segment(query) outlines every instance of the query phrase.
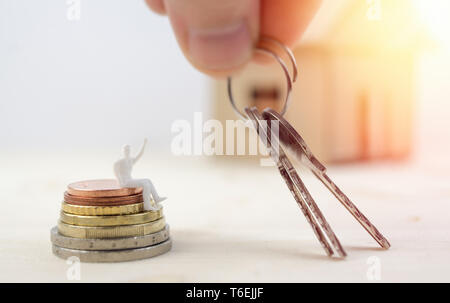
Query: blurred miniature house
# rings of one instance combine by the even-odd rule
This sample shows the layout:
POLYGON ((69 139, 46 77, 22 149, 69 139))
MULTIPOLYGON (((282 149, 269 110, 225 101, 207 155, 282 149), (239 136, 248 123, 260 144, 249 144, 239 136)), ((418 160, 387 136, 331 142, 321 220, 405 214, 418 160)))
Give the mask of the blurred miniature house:
MULTIPOLYGON (((294 86, 292 98, 286 117, 300 133, 320 160, 327 162, 353 161, 386 158, 401 158, 409 155, 412 145, 414 102, 414 65, 418 42, 417 25, 413 16, 414 11, 410 0, 354 0, 342 1, 329 0, 324 2, 300 44, 294 51, 300 71, 299 77, 294 86), (374 3, 379 6, 371 7, 374 3)), ((269 106, 275 109, 280 108, 285 92, 285 80, 278 65, 262 66, 250 64, 243 75, 233 81, 233 93, 240 107, 252 105, 257 106, 261 110, 269 106)), ((216 83, 216 94, 215 113, 218 120, 237 119, 229 104, 226 89, 226 83, 222 81, 216 83)))

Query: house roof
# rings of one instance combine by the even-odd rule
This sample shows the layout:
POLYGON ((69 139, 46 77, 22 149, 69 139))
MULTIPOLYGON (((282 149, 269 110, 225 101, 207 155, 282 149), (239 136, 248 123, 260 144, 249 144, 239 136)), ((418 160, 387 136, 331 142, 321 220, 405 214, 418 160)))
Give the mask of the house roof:
POLYGON ((334 48, 356 48, 397 49, 414 48, 429 41, 426 34, 425 27, 419 20, 417 12, 411 0, 379 0, 380 6, 379 15, 373 15, 370 9, 367 1, 359 0, 324 0, 322 5, 307 31, 301 41, 301 45, 316 45, 334 48))
POLYGON ((323 39, 327 34, 332 26, 336 21, 341 14, 347 9, 352 0, 322 0, 322 4, 303 36, 301 40, 301 44, 315 44, 323 40, 323 39))

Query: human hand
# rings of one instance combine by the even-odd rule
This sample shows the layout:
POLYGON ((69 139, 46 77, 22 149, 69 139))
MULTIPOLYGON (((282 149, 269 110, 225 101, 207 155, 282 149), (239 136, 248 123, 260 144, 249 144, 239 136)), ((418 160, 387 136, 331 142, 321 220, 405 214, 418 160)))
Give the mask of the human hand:
POLYGON ((266 36, 274 38, 291 47, 299 40, 320 5, 321 0, 145 0, 150 8, 157 13, 168 15, 180 47, 185 55, 192 65, 201 71, 214 76, 227 76, 237 71, 253 58, 253 49, 261 36, 266 36))

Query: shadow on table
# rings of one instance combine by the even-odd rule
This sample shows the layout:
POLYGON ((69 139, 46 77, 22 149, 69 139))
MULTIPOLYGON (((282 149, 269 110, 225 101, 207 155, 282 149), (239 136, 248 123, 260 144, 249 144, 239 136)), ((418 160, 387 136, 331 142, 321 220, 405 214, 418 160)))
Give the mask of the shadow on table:
POLYGON ((274 256, 282 258, 302 258, 316 260, 341 261, 341 258, 329 258, 318 243, 314 243, 309 241, 273 240, 246 239, 238 233, 235 238, 230 236, 224 236, 213 232, 193 230, 171 230, 172 237, 174 240, 173 250, 179 250, 185 253, 194 253, 198 252, 205 253, 212 255, 221 255, 246 254, 254 256, 261 255, 270 256, 274 256))
POLYGON ((354 246, 346 246, 345 249, 347 252, 356 251, 365 251, 380 252, 387 251, 387 250, 381 247, 376 247, 360 246, 362 247, 354 246))

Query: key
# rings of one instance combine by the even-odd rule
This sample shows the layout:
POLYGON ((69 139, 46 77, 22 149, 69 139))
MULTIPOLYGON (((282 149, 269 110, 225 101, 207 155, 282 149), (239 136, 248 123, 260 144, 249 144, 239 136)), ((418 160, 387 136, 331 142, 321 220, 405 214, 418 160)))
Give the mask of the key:
POLYGON ((292 51, 281 42, 269 37, 263 37, 260 44, 255 50, 270 56, 279 63, 286 78, 287 90, 284 104, 280 113, 268 108, 261 113, 255 108, 245 108, 245 115, 236 106, 232 92, 232 78, 228 76, 227 85, 228 94, 232 108, 242 119, 251 121, 261 140, 269 150, 271 156, 277 165, 279 171, 297 203, 313 229, 316 236, 329 256, 334 254, 333 248, 341 257, 345 257, 346 253, 339 241, 298 174, 282 147, 283 147, 297 159, 311 170, 312 172, 381 246, 386 249, 390 248, 390 243, 331 179, 326 172, 326 168, 313 154, 303 139, 291 124, 283 118, 289 104, 291 91, 297 75, 297 65, 292 51), (292 66, 292 78, 285 63, 278 54, 276 50, 281 50, 288 56, 292 66), (273 132, 275 125, 277 131, 273 132))
POLYGON ((292 150, 295 157, 303 163, 307 162, 307 166, 313 173, 328 189, 367 231, 379 244, 383 248, 387 249, 390 247, 390 243, 355 205, 351 201, 330 178, 326 173, 326 169, 314 156, 303 139, 290 123, 272 109, 267 109, 263 111, 262 116, 265 120, 278 121, 279 125, 279 134, 281 144, 292 150))
POLYGON ((347 255, 341 244, 305 186, 292 164, 279 144, 276 132, 274 137, 271 126, 267 127, 262 122, 263 118, 255 107, 250 109, 245 107, 245 112, 255 128, 255 129, 261 140, 269 150, 270 154, 277 165, 280 173, 287 185, 297 203, 310 224, 318 239, 322 245, 328 256, 332 256, 334 253, 331 247, 321 229, 322 227, 331 243, 341 258, 347 255))

